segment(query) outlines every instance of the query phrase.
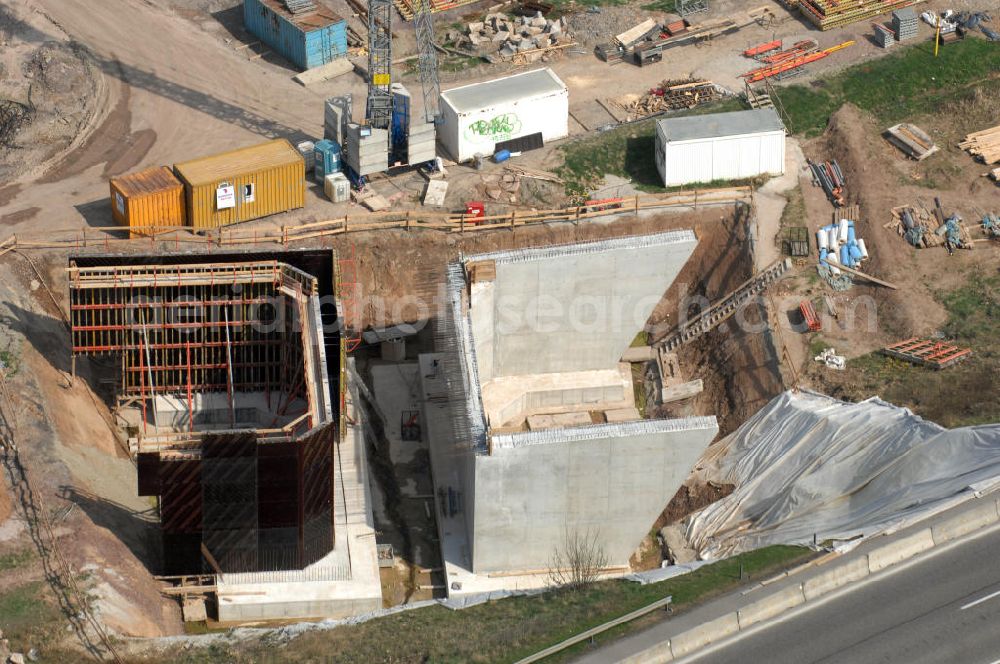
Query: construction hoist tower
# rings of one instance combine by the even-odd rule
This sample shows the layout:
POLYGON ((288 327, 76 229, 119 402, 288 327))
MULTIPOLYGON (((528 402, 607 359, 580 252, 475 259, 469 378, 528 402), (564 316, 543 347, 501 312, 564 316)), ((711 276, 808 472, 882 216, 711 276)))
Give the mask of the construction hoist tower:
POLYGON ((392 48, 391 23, 392 0, 369 0, 368 23, 368 60, 369 82, 366 110, 366 118, 369 126, 378 129, 390 129, 392 117, 391 72, 392 48))
POLYGON ((414 26, 419 53, 418 63, 423 95, 425 120, 429 123, 438 123, 440 116, 438 107, 440 92, 437 56, 434 40, 433 18, 430 9, 429 0, 416 0, 416 11, 414 17, 414 26))

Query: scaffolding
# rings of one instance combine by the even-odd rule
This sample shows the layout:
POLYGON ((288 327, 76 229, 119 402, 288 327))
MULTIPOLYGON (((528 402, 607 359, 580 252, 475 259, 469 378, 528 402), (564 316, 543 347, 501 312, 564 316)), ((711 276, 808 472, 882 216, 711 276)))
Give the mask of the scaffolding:
POLYGON ((675 0, 675 12, 682 17, 686 17, 698 13, 707 11, 709 8, 708 0, 675 0))

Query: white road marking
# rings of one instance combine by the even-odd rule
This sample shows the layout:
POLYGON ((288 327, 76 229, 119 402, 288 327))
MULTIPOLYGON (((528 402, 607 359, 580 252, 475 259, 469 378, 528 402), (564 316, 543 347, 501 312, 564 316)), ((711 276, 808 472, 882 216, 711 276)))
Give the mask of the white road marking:
MULTIPOLYGON (((964 605, 959 610, 964 610, 972 607, 989 600, 995 597, 1000 596, 1000 591, 996 591, 996 592, 964 605)), ((1000 660, 997 661, 1000 662, 1000 660)))

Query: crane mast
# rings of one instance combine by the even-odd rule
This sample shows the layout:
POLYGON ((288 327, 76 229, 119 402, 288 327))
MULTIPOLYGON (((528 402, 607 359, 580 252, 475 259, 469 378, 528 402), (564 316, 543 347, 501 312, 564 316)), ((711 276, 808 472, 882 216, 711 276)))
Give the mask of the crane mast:
POLYGON ((369 82, 366 110, 366 118, 369 126, 379 129, 390 129, 392 116, 391 73, 392 49, 391 20, 392 0, 369 0, 368 23, 368 60, 369 82))

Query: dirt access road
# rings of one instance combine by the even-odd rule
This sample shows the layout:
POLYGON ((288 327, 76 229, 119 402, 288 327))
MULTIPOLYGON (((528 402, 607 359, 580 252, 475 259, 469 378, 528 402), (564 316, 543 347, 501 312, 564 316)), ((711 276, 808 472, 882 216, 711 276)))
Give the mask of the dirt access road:
MULTIPOLYGON (((80 43, 92 59, 96 83, 93 118, 61 156, 35 166, 0 193, 0 234, 49 231, 110 224, 107 178, 133 169, 174 162, 258 142, 264 137, 282 136, 294 141, 317 137, 321 132, 323 98, 348 91, 363 100, 364 81, 352 74, 306 89, 291 80, 292 70, 275 59, 248 59, 234 28, 233 10, 210 12, 185 2, 155 4, 136 0, 93 3, 85 0, 30 0, 9 8, 34 42, 56 41, 80 43)), ((824 46, 855 37, 859 44, 811 67, 809 77, 884 53, 860 36, 870 30, 866 22, 828 33, 818 33, 773 1, 764 2, 778 18, 769 27, 753 26, 700 47, 689 46, 668 51, 661 63, 643 68, 627 64, 607 65, 587 51, 549 63, 570 87, 571 111, 586 124, 571 123, 571 134, 580 135, 612 120, 596 101, 644 91, 660 80, 695 74, 738 90, 741 74, 753 65, 739 54, 746 46, 780 36, 788 41, 813 36, 824 46)), ((286 223, 338 216, 347 211, 324 200, 316 187, 312 187, 305 208, 261 223, 286 223)), ((745 12, 744 2, 718 0, 696 20, 703 24, 745 12)), ((552 166, 559 160, 558 151, 549 147, 530 161, 552 166)), ((438 16, 439 27, 474 11, 468 7, 438 16)), ((497 76, 496 69, 484 70, 468 70, 468 82, 497 76)), ((470 169, 453 168, 453 177, 477 177, 470 169)), ((410 25, 398 22, 400 32, 410 31, 410 25)))

